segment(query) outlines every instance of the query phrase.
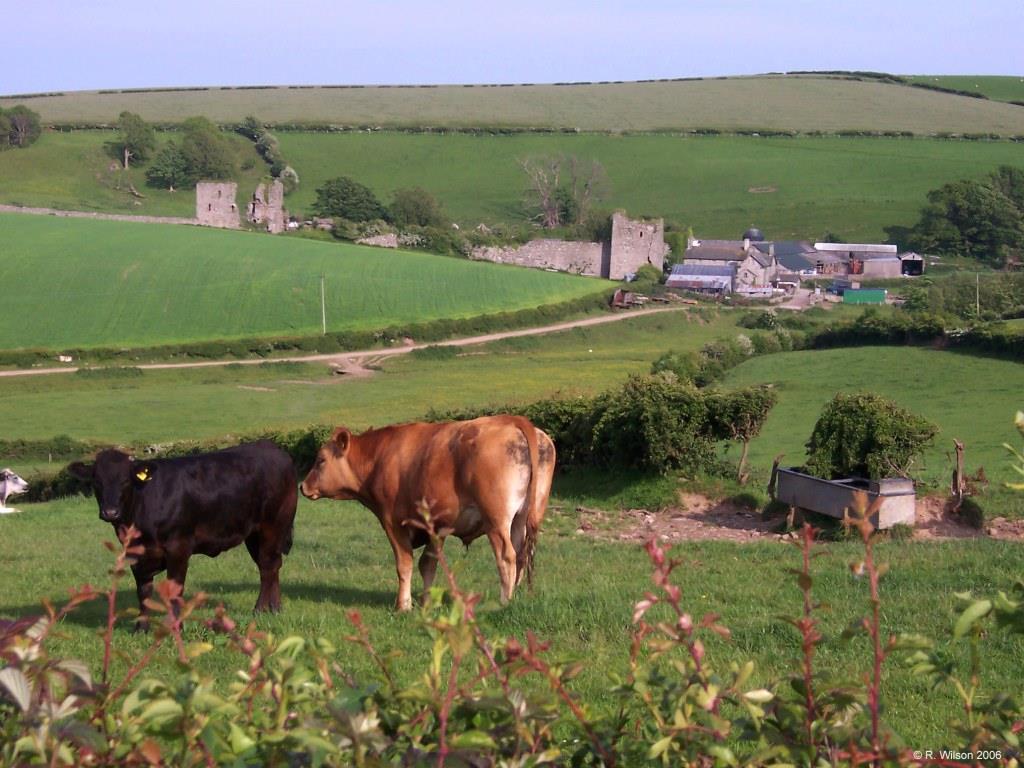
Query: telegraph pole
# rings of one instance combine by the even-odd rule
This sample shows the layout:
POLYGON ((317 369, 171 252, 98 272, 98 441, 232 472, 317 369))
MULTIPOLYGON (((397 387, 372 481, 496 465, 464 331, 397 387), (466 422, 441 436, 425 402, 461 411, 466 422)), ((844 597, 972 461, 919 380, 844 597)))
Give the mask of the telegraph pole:
POLYGON ((980 273, 976 273, 976 319, 980 321, 980 273))
POLYGON ((322 313, 322 335, 326 335, 326 323, 325 300, 325 292, 324 287, 325 275, 322 271, 320 278, 321 307, 322 313))

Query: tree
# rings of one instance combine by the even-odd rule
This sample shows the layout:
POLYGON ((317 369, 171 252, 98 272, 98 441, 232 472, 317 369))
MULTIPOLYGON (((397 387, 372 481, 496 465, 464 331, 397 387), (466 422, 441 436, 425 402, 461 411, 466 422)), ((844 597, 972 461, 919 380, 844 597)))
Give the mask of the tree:
POLYGON ((737 479, 739 483, 745 484, 749 476, 745 468, 751 440, 757 437, 777 400, 775 392, 767 387, 758 387, 733 392, 726 394, 710 394, 711 403, 709 410, 716 434, 726 435, 732 440, 742 442, 742 447, 737 469, 737 479))
POLYGON ((119 116, 118 126, 119 132, 117 140, 107 144, 108 150, 116 157, 122 161, 124 169, 128 169, 132 159, 138 162, 145 162, 154 150, 156 146, 155 130, 138 115, 124 110, 119 116))
POLYGON ((8 140, 10 145, 21 148, 29 146, 38 138, 41 133, 40 117, 36 112, 22 105, 16 105, 4 111, 4 115, 9 123, 8 140))
POLYGON ((183 136, 180 148, 189 172, 190 180, 192 184, 201 179, 228 179, 236 173, 234 153, 228 141, 217 127, 207 119, 202 117, 192 117, 183 122, 183 136))
POLYGON ((10 148, 10 138, 11 124, 9 118, 5 115, 4 111, 0 108, 0 151, 10 148))
POLYGON ((173 142, 168 142, 156 155, 146 172, 147 182, 152 186, 169 188, 172 192, 176 187, 185 187, 189 186, 191 179, 186 160, 179 147, 173 142))
POLYGON ((440 203, 431 194, 420 188, 396 189, 390 208, 391 217, 395 223, 402 226, 443 227, 447 225, 448 221, 440 203))
POLYGON ((807 470, 812 474, 828 479, 856 476, 878 479, 890 476, 907 476, 915 458, 932 442, 938 430, 936 425, 903 409, 885 398, 870 393, 846 394, 839 393, 823 410, 806 445, 808 454, 807 470))
POLYGON ((1021 170, 1004 167, 988 178, 988 183, 966 180, 949 183, 928 193, 928 204, 922 211, 920 220, 912 230, 912 242, 918 250, 942 254, 963 255, 980 260, 1001 263, 1011 251, 1024 247, 1024 211, 1015 200, 1024 198, 1024 187, 1021 170))
POLYGON ((594 202, 607 195, 607 179, 603 168, 597 160, 583 161, 573 155, 556 155, 520 159, 519 163, 527 178, 526 205, 545 228, 553 228, 567 224, 582 224, 588 217, 594 202))
POLYGON ((317 198, 314 204, 314 210, 319 216, 341 218, 356 222, 387 218, 387 211, 369 188, 347 177, 338 177, 326 181, 317 191, 317 198))

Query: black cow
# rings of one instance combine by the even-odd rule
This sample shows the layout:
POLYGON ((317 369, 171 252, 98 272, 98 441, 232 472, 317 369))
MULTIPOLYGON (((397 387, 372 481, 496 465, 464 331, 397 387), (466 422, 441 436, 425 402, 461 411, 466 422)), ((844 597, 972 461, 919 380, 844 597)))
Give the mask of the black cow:
POLYGON ((243 542, 259 568, 261 585, 255 610, 281 610, 279 576, 283 556, 290 551, 297 500, 297 476, 290 457, 270 441, 261 441, 210 453, 177 458, 138 461, 118 450, 103 450, 92 464, 74 463, 67 468, 74 476, 91 482, 99 507, 100 518, 112 524, 119 534, 130 525, 137 527, 143 552, 132 566, 140 607, 140 628, 145 627, 145 599, 151 595, 154 575, 166 569, 168 577, 184 588, 189 558, 195 553, 213 557, 243 542))

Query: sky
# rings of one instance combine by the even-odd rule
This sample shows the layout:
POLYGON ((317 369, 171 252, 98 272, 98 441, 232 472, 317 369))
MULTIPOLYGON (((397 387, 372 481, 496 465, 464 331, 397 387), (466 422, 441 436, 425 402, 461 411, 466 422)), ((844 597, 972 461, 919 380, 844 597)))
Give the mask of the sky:
POLYGON ((908 74, 1023 74, 1024 58, 1018 40, 1024 17, 1022 0, 856 0, 757 0, 604 2, 600 0, 516 0, 499 3, 452 0, 364 0, 358 3, 339 0, 249 0, 243 3, 220 0, 134 0, 35 0, 5 11, 4 67, 0 68, 0 94, 134 87, 283 84, 537 83, 731 75, 800 70, 869 70, 908 74))

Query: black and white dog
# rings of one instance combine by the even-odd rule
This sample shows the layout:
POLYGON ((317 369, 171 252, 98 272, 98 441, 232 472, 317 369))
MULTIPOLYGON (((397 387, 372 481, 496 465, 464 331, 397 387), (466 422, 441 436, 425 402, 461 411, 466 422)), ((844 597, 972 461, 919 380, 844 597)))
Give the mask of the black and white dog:
POLYGON ((6 514, 18 511, 6 506, 7 499, 12 496, 20 495, 26 492, 29 486, 25 480, 8 468, 0 469, 0 514, 6 514))

